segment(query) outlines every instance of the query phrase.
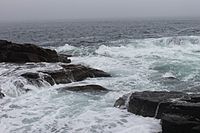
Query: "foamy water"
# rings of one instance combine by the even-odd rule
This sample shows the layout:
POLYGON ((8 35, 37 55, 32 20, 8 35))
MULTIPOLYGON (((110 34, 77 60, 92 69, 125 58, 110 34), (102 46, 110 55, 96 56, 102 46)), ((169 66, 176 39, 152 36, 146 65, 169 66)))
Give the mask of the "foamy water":
POLYGON ((192 88, 200 85, 199 75, 200 73, 200 36, 181 36, 179 37, 172 37, 145 39, 134 39, 113 41, 106 44, 95 47, 88 46, 84 47, 76 47, 69 44, 59 47, 54 47, 58 52, 76 55, 71 58, 73 64, 81 64, 100 69, 112 74, 112 78, 89 78, 83 81, 64 85, 57 85, 51 86, 47 83, 43 82, 41 87, 35 86, 30 84, 23 78, 19 75, 25 72, 34 72, 39 70, 43 70, 59 68, 59 64, 43 63, 36 64, 32 63, 28 63, 25 65, 21 65, 1 63, 0 76, 0 87, 7 97, 0 100, 0 132, 5 133, 37 132, 80 133, 129 133, 133 132, 142 133, 155 133, 161 131, 160 121, 153 118, 146 118, 129 113, 125 110, 118 109, 113 107, 115 100, 124 94, 131 92, 149 90, 165 90, 184 91, 190 93, 196 93, 198 90, 192 88), (56 88, 73 85, 84 85, 87 84, 96 84, 100 85, 112 91, 105 94, 82 93, 70 92, 71 91, 61 92, 57 91, 56 88), (174 81, 165 81, 169 76, 178 79, 174 81), (25 93, 24 89, 31 89, 32 91, 25 93), (20 82, 26 85, 20 87, 20 82))

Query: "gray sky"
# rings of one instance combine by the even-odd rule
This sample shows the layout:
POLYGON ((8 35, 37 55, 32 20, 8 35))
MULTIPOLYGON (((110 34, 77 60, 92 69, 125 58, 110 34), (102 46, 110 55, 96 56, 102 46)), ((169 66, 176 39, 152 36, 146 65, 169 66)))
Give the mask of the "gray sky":
POLYGON ((118 19, 128 18, 131 19, 137 18, 166 17, 200 17, 200 0, 0 0, 0 21, 28 21, 35 20, 33 21, 44 20, 69 19, 113 19, 111 18, 118 19))

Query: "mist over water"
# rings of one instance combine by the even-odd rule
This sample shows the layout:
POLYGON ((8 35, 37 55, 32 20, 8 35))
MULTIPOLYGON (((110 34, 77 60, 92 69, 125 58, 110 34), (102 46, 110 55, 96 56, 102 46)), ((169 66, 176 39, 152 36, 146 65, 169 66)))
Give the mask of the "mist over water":
POLYGON ((62 0, 58 1, 52 0, 19 0, 15 1, 11 0, 1 0, 0 9, 0 22, 13 22, 19 21, 17 22, 32 21, 57 20, 86 19, 123 19, 134 18, 132 19, 141 18, 161 18, 159 17, 165 18, 170 17, 168 18, 179 17, 177 18, 184 17, 182 18, 189 17, 191 18, 196 17, 200 17, 199 14, 200 10, 199 7, 200 3, 199 0, 161 0, 125 0, 127 1, 121 0, 86 0, 82 1, 72 0, 62 0))
POLYGON ((0 87, 6 95, 5 99, 0 100, 0 132, 59 132, 80 133, 84 132, 93 133, 99 133, 103 132, 108 133, 114 132, 123 133, 128 133, 134 131, 138 133, 153 133, 161 131, 160 121, 152 118, 144 118, 113 107, 115 100, 124 94, 131 92, 149 90, 156 90, 179 91, 190 93, 198 93, 200 84, 199 76, 200 70, 200 21, 185 20, 157 21, 148 21, 100 22, 72 22, 32 24, 24 24, 6 25, 0 26, 0 38, 20 42, 38 43, 38 45, 54 49, 60 53, 72 54, 72 64, 81 64, 100 69, 112 74, 112 78, 106 78, 88 79, 84 81, 61 85, 57 85, 51 86, 44 81, 40 87, 30 84, 24 79, 19 76, 22 72, 34 72, 38 70, 44 70, 59 69, 59 63, 55 64, 47 63, 29 63, 23 65, 0 63, 0 87), (68 91, 64 92, 59 92, 55 89, 65 86, 78 85, 84 85, 87 84, 98 84, 112 91, 105 94, 81 93, 72 92, 68 91), (25 89, 31 89, 31 92, 25 94, 25 89), (24 82, 25 86, 19 85, 24 82), (172 77, 177 80, 171 80, 172 77))

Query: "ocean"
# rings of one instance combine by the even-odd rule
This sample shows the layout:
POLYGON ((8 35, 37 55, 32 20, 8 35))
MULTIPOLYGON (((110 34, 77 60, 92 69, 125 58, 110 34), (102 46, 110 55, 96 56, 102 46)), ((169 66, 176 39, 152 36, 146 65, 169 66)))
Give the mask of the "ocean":
POLYGON ((102 70, 111 74, 112 78, 89 78, 83 81, 51 86, 44 82, 41 87, 28 84, 26 80, 19 76, 25 72, 34 72, 40 70, 49 70, 59 68, 59 63, 36 63, 16 64, 0 63, 0 87, 7 97, 0 99, 0 133, 83 133, 156 133, 161 131, 160 120, 152 118, 138 116, 121 109, 115 108, 113 106, 116 100, 123 95, 132 92, 149 90, 154 91, 179 91, 194 94, 200 93, 200 20, 182 20, 141 20, 101 21, 36 22, 34 23, 0 23, 0 39, 21 43, 32 43, 46 48, 55 49, 58 53, 74 55, 70 58, 73 64, 81 64, 102 70), (81 93, 67 91, 60 93, 56 89, 64 86, 79 85, 85 85, 87 84, 98 84, 112 91, 105 94, 81 93), (33 91, 25 93, 24 89, 29 89, 33 91), (169 80, 172 78, 177 80, 169 80))

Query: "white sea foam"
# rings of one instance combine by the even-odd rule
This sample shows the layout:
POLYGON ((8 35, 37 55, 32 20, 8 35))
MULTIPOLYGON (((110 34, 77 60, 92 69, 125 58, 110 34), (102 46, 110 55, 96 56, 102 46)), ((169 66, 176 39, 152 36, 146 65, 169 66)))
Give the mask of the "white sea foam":
MULTIPOLYGON (((95 49, 94 47, 75 47, 68 44, 64 46, 56 48, 57 51, 63 53, 81 55, 79 56, 72 57, 72 63, 78 64, 79 63, 103 70, 112 74, 113 78, 89 78, 83 81, 64 85, 55 85, 51 87, 47 84, 40 88, 29 84, 25 79, 19 76, 21 74, 25 72, 34 72, 40 70, 44 70, 59 69, 59 64, 44 63, 38 64, 27 64, 26 66, 8 65, 5 63, 1 63, 0 78, 0 86, 6 95, 4 99, 0 100, 0 132, 4 133, 25 132, 61 132, 78 133, 86 132, 90 133, 95 132, 102 132, 109 133, 113 132, 124 133, 130 133, 134 131, 138 133, 152 133, 161 131, 160 121, 152 118, 145 118, 131 114, 124 110, 113 108, 114 101, 124 94, 135 91, 154 90, 161 90, 163 89, 170 90, 171 84, 162 84, 159 80, 163 77, 175 77, 181 80, 179 88, 187 89, 188 82, 196 85, 199 83, 198 76, 200 72, 200 41, 200 37, 196 36, 184 37, 174 37, 142 39, 138 40, 133 39, 124 41, 122 40, 116 42, 111 42, 107 44, 101 45, 95 49), (106 94, 77 93, 68 91, 64 92, 59 92, 55 89, 65 86, 78 85, 84 85, 86 84, 98 84, 112 90, 106 94), (22 90, 21 86, 17 88, 15 83, 16 81, 24 83, 26 88, 34 90, 26 94, 21 95, 22 90), (18 96, 14 98, 9 96, 18 96)), ((173 90, 176 90, 176 85, 173 85, 173 90)))
POLYGON ((76 50, 77 48, 68 44, 64 44, 66 45, 58 47, 56 49, 57 52, 61 53, 69 51, 76 50))
POLYGON ((166 78, 170 77, 175 78, 177 77, 173 74, 174 73, 168 72, 164 74, 163 77, 166 78))

